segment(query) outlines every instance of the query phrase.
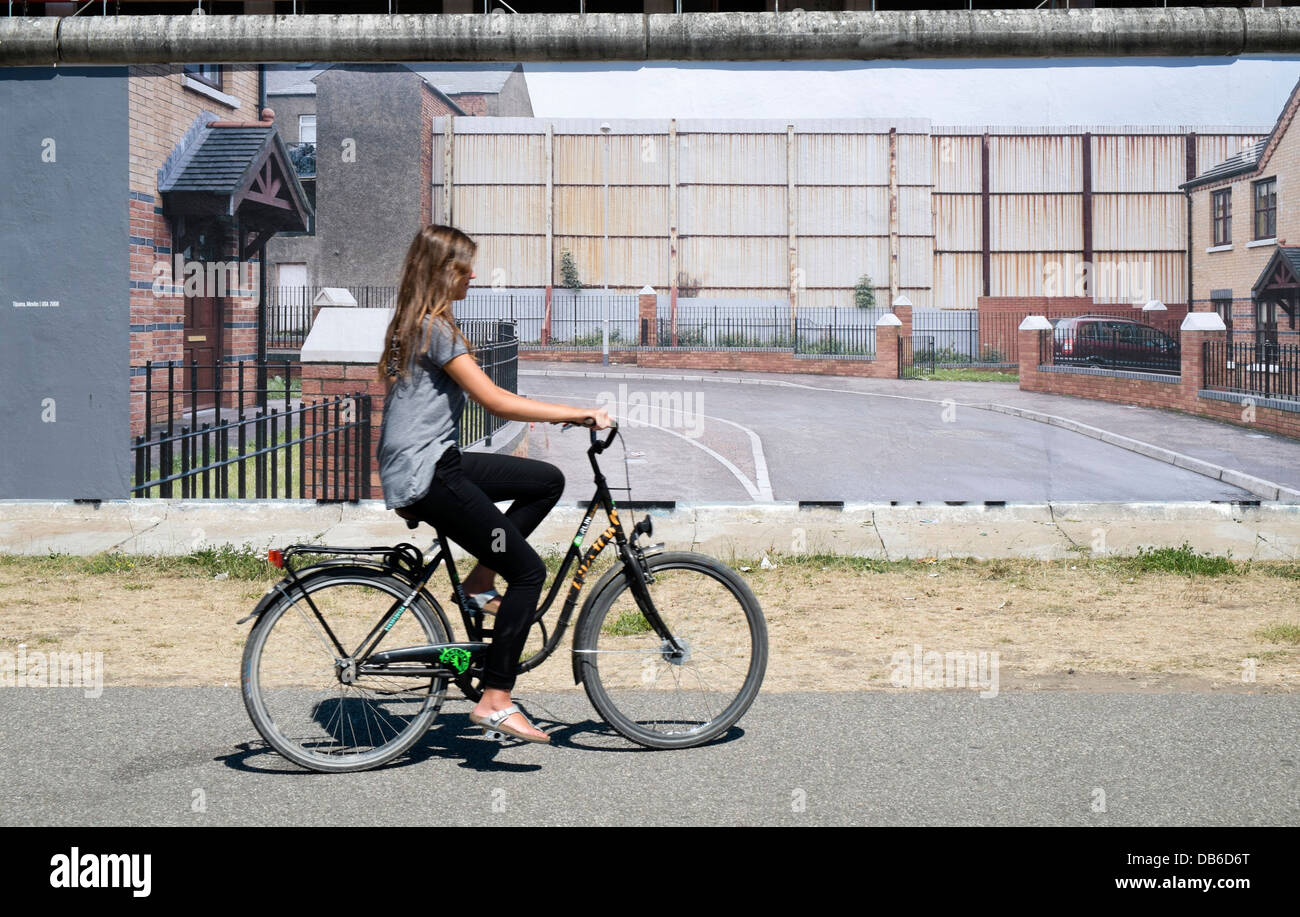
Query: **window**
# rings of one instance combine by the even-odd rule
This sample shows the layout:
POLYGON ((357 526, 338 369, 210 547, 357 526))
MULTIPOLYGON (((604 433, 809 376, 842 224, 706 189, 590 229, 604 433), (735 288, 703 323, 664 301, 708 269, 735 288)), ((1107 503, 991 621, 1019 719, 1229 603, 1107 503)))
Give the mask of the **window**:
POLYGON ((1217 298, 1212 301, 1214 310, 1218 313, 1227 328, 1232 328, 1232 310, 1233 300, 1225 298, 1217 298))
POLYGON ((316 115, 299 115, 298 142, 316 144, 316 115))
POLYGON ((1213 192, 1212 199, 1212 230, 1213 246, 1229 245, 1231 241, 1231 189, 1213 192))
POLYGON ((1277 208, 1276 193, 1276 178, 1271 178, 1254 183, 1254 235, 1256 240, 1274 238, 1276 234, 1276 212, 1277 208))
POLYGON ((221 90, 223 86, 221 65, 201 64, 185 64, 183 70, 184 74, 216 89, 221 90))

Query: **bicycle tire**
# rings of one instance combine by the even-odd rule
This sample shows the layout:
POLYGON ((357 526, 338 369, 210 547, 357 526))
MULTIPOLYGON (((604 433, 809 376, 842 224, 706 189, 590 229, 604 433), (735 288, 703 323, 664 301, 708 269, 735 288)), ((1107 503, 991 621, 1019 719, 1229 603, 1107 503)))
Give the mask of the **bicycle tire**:
MULTIPOLYGON (((251 721, 269 745, 290 761, 319 772, 337 773, 364 770, 386 763, 408 750, 430 728, 447 694, 446 677, 381 676, 361 675, 353 684, 344 684, 338 674, 339 654, 302 595, 295 590, 293 599, 282 597, 266 609, 248 635, 241 667, 242 694, 251 721)), ((389 608, 410 593, 410 584, 373 568, 330 569, 303 579, 301 584, 346 652, 352 654, 389 608)), ((419 595, 374 649, 451 642, 438 614, 429 610, 419 595)))
POLYGON ((769 654, 766 625, 759 602, 743 579, 719 560, 691 552, 667 552, 646 558, 654 581, 647 586, 659 615, 687 652, 676 659, 666 641, 653 631, 637 603, 626 570, 595 596, 579 621, 574 638, 576 665, 591 703, 610 726, 633 742, 655 749, 685 748, 705 744, 723 734, 748 710, 760 688, 769 654))

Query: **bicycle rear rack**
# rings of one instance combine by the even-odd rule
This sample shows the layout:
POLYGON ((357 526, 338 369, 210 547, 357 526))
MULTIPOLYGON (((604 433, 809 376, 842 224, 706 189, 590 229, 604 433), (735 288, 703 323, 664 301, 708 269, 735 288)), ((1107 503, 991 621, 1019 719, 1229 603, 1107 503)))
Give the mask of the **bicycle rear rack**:
POLYGON ((287 563, 291 556, 306 554, 358 556, 381 556, 385 567, 413 579, 421 572, 424 566, 424 556, 421 549, 409 543, 403 542, 396 545, 377 546, 365 548, 349 547, 338 547, 309 544, 293 544, 282 550, 283 568, 296 583, 298 573, 287 563))

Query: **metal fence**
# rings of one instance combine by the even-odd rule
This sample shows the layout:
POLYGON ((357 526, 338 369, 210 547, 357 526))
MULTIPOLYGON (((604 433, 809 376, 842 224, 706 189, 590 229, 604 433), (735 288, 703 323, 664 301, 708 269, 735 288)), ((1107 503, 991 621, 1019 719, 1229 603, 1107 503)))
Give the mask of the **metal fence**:
POLYGON ((898 379, 919 379, 926 373, 933 374, 936 370, 936 339, 933 335, 915 334, 901 338, 898 356, 898 379))
POLYGON ((1014 313, 987 313, 982 315, 976 310, 914 309, 912 313, 912 328, 914 335, 925 335, 930 339, 927 360, 936 368, 959 368, 977 364, 987 367, 1014 367, 1018 365, 1017 333, 1022 316, 1014 313))
POLYGON ((1202 388, 1272 398, 1300 400, 1300 345, 1293 343, 1275 343, 1271 339, 1262 342, 1236 343, 1230 344, 1225 341, 1204 341, 1202 357, 1202 388))
POLYGON ((356 500, 370 497, 370 398, 365 394, 341 395, 307 403, 294 394, 290 361, 270 365, 244 361, 203 366, 196 361, 147 362, 144 367, 144 388, 133 391, 144 395, 145 433, 134 437, 132 497, 356 500), (277 388, 248 386, 246 375, 264 369, 268 374, 282 368, 285 383, 277 388), (165 370, 165 384, 155 388, 154 374, 165 370), (216 381, 214 386, 199 386, 204 375, 216 381), (225 383, 232 372, 238 380, 233 386, 225 383))
POLYGON ((1181 371, 1181 351, 1179 341, 1155 327, 1139 323, 1108 321, 1104 318, 1074 323, 1056 320, 1052 331, 1040 333, 1040 364, 1112 369, 1178 375, 1181 371))
MULTIPOLYGON (((454 304, 453 311, 460 323, 501 320, 513 323, 518 347, 528 350, 601 350, 606 323, 611 349, 778 350, 812 358, 875 359, 877 319, 890 310, 884 306, 866 309, 848 306, 799 308, 793 315, 787 300, 679 298, 674 329, 667 296, 659 296, 655 323, 639 318, 638 295, 586 290, 577 293, 564 289, 553 290, 548 323, 545 289, 471 288, 466 298, 454 304)), ((931 338, 923 362, 938 368, 982 367, 1013 368, 1019 364, 1018 331, 1022 313, 916 307, 912 313, 912 332, 931 338)), ((316 309, 312 304, 323 286, 274 288, 268 322, 268 346, 271 350, 300 348, 316 309)), ((1178 339, 1180 319, 1112 304, 1097 304, 1088 314, 1130 318, 1178 339)), ((393 307, 397 287, 345 285, 361 307, 393 307)), ((1049 320, 1071 316, 1048 309, 1049 320)))
POLYGON ((356 299, 358 308, 390 308, 394 305, 398 288, 393 286, 326 284, 309 286, 276 286, 267 288, 266 337, 268 351, 295 351, 300 349, 311 327, 318 309, 313 303, 324 288, 331 287, 346 289, 356 299))
MULTIPOLYGON (((458 320, 458 325, 475 346, 475 357, 480 366, 492 381, 505 390, 517 393, 519 342, 515 323, 483 319, 458 320)), ((461 415, 459 446, 465 446, 482 440, 491 447, 493 434, 509 422, 488 412, 473 399, 467 399, 461 415)))

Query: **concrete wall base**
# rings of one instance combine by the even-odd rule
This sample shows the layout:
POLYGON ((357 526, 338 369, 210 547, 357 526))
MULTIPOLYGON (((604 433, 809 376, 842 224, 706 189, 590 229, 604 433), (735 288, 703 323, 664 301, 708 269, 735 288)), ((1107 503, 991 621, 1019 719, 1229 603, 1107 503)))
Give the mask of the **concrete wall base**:
MULTIPOLYGON (((797 504, 679 504, 673 512, 654 510, 654 541, 664 541, 668 550, 696 550, 728 561, 770 554, 825 553, 889 559, 941 557, 1062 559, 1088 553, 1132 556, 1141 547, 1190 545, 1198 553, 1208 552, 1241 560, 1283 561, 1300 559, 1300 504, 1260 503, 1079 503, 978 505, 850 503, 842 509, 800 509, 797 504)), ((97 505, 57 501, 21 500, 0 502, 0 552, 40 556, 52 552, 87 555, 103 551, 148 554, 179 554, 226 545, 260 551, 297 542, 336 546, 384 546, 406 541, 427 549, 434 538, 430 527, 411 530, 379 501, 322 505, 307 501, 147 500, 104 501, 97 505)), ((580 507, 564 505, 555 508, 529 540, 539 550, 565 550, 582 516, 580 507)), ((624 510, 623 525, 628 529, 647 512, 624 510)), ((601 529, 604 515, 598 512, 593 531, 601 529)))

